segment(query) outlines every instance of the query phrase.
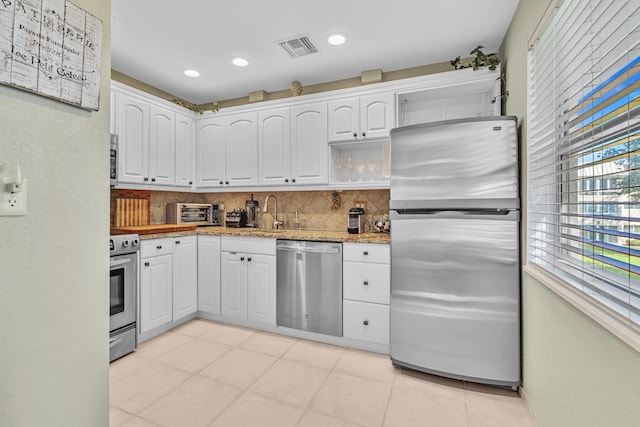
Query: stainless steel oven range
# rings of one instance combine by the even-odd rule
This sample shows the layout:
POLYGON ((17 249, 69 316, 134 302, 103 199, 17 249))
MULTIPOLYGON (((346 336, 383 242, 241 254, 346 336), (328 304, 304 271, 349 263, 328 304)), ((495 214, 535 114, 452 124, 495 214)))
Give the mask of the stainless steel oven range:
POLYGON ((110 362, 134 351, 136 347, 137 287, 139 247, 139 239, 137 234, 110 236, 110 288, 109 292, 110 306, 110 362))

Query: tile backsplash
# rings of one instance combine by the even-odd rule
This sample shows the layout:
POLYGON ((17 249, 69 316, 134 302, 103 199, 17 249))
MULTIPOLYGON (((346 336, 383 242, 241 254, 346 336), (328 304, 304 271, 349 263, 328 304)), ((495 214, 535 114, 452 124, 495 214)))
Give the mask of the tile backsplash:
MULTIPOLYGON (((268 195, 272 194, 277 198, 278 219, 284 221, 286 228, 291 229, 297 210, 302 229, 323 230, 333 230, 346 231, 348 218, 348 210, 357 204, 364 204, 366 223, 370 225, 374 220, 389 212, 389 190, 343 190, 341 191, 300 191, 254 192, 254 199, 258 201, 260 210, 259 225, 263 228, 270 228, 273 221, 273 199, 269 199, 268 212, 262 213, 265 200, 268 195)), ((112 225, 114 200, 118 197, 149 198, 150 202, 150 224, 166 223, 166 203, 181 202, 223 204, 225 212, 237 208, 244 208, 246 200, 250 200, 251 192, 203 193, 188 193, 141 190, 123 190, 113 189, 111 193, 112 207, 112 225)))

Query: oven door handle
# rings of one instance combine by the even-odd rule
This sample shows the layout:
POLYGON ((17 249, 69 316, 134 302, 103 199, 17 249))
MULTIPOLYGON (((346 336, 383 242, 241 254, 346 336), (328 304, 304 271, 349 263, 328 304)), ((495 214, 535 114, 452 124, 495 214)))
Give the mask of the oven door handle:
POLYGON ((116 337, 111 337, 110 339, 109 346, 110 348, 118 344, 122 339, 121 335, 116 337))
POLYGON ((110 268, 117 267, 131 262, 133 259, 129 257, 125 258, 110 261, 110 268))

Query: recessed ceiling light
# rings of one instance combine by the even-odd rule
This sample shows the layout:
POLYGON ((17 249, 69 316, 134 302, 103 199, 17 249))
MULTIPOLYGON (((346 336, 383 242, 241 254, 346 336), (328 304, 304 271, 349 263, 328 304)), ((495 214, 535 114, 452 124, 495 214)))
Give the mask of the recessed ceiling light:
POLYGON ((200 75, 200 74, 197 70, 189 69, 184 69, 183 72, 186 76, 191 77, 199 77, 200 75))
POLYGON ((333 33, 335 34, 330 34, 327 38, 328 43, 332 45, 341 45, 345 43, 346 41, 346 36, 343 34, 337 33, 333 33))
POLYGON ((233 57, 231 61, 233 64, 239 67, 244 67, 248 65, 249 63, 249 61, 247 59, 239 57, 233 57))

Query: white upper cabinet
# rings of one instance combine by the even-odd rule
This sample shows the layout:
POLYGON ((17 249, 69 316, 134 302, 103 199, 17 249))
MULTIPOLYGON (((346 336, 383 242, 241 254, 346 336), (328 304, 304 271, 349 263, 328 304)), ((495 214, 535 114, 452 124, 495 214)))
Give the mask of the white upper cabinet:
POLYGON ((329 113, 328 118, 328 128, 329 142, 384 138, 389 136, 389 131, 394 127, 394 92, 386 92, 357 97, 337 99, 328 102, 329 113))
POLYGON ((291 182, 291 148, 289 108, 280 108, 276 109, 259 111, 258 116, 259 185, 285 185, 291 182))
POLYGON ((258 146, 257 113, 252 112, 220 117, 210 118, 198 121, 197 151, 197 187, 249 186, 258 184, 258 146))
POLYGON ((328 101, 328 132, 330 141, 352 140, 357 139, 360 133, 359 97, 328 101))
POLYGON ((226 121, 225 177, 225 185, 236 186, 258 185, 258 145, 257 112, 246 113, 227 116, 226 121))
POLYGON ((194 164, 195 158, 194 154, 195 142, 195 119, 181 114, 176 114, 176 123, 175 128, 176 132, 175 147, 175 185, 182 187, 192 187, 194 176, 194 164))
POLYGON ((226 131, 224 118, 213 117, 207 119, 199 120, 197 126, 197 163, 196 167, 197 177, 196 183, 198 187, 221 187, 224 185, 225 173, 225 149, 226 131))
POLYGON ((384 138, 389 136, 389 132, 394 126, 394 112, 395 96, 394 92, 385 92, 387 93, 374 94, 360 97, 360 130, 362 139, 384 138))
POLYGON ((123 93, 119 93, 116 98, 116 132, 119 136, 118 167, 118 178, 119 182, 127 183, 144 184, 148 178, 149 111, 149 104, 142 99, 123 93))
POLYGON ((327 132, 327 102, 322 102, 292 106, 290 110, 291 126, 292 182, 302 184, 328 184, 328 155, 327 132))
POLYGON ((118 160, 118 185, 125 187, 129 184, 134 184, 133 188, 145 187, 152 188, 157 186, 172 187, 176 185, 176 173, 177 167, 182 176, 178 185, 184 186, 193 181, 193 146, 195 142, 195 134, 193 129, 195 121, 186 115, 176 113, 176 109, 162 105, 161 101, 151 102, 143 96, 139 96, 116 86, 111 92, 111 132, 119 135, 118 160))
POLYGON ((148 154, 149 156, 147 180, 153 184, 166 185, 174 185, 175 181, 175 112, 165 108, 150 104, 149 108, 150 118, 149 147, 148 154))
POLYGON ((110 91, 110 131, 111 135, 116 133, 116 129, 115 125, 116 121, 115 115, 116 117, 116 95, 115 91, 111 90, 110 91))

